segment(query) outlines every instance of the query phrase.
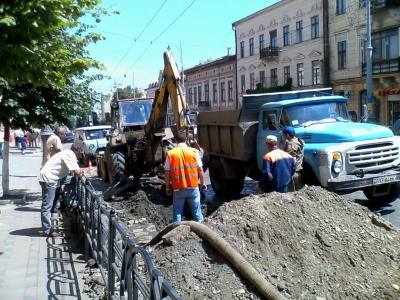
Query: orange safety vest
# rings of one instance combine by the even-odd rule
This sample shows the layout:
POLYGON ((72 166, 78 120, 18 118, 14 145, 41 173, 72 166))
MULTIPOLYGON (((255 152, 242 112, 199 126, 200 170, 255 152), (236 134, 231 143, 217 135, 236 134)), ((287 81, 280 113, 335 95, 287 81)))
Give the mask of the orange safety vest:
POLYGON ((192 148, 179 146, 172 149, 167 152, 168 157, 170 162, 170 176, 172 187, 174 190, 186 188, 191 187, 191 188, 198 187, 198 165, 196 157, 196 149, 192 148))

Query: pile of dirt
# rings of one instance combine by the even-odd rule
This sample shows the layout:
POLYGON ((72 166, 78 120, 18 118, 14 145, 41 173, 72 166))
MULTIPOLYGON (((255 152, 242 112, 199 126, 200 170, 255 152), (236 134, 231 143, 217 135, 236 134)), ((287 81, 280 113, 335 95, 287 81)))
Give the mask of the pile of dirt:
MULTIPOLYGON (((268 281, 288 299, 398 299, 400 280, 400 230, 367 209, 347 198, 327 191, 318 187, 307 187, 299 192, 283 194, 275 193, 248 196, 227 202, 212 201, 201 206, 206 219, 202 224, 210 228, 231 245, 237 251, 268 281)), ((184 299, 263 299, 259 292, 254 289, 213 246, 193 233, 176 237, 180 241, 172 246, 162 242, 153 247, 147 247, 154 264, 184 299)), ((165 196, 161 182, 147 182, 141 189, 128 196, 127 200, 109 203, 120 213, 118 217, 125 226, 129 220, 140 220, 145 223, 154 223, 158 232, 171 222, 172 214, 172 199, 165 196)))

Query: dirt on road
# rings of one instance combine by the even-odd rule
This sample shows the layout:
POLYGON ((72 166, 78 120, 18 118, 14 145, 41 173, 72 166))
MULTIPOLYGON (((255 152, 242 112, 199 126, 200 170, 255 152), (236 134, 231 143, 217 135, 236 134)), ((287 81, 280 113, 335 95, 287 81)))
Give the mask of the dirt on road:
MULTIPOLYGON (((227 202, 215 200, 201 204, 205 220, 202 224, 211 229, 226 241, 238 252, 277 290, 287 299, 400 299, 399 287, 400 283, 400 230, 367 209, 347 198, 327 191, 318 187, 306 187, 301 191, 284 194, 274 193, 248 196, 227 202)), ((192 232, 176 236, 177 243, 173 245, 161 242, 152 247, 147 247, 154 264, 184 299, 264 299, 251 282, 247 280, 210 244, 192 232)), ((165 196, 162 182, 155 180, 144 183, 139 190, 127 194, 124 200, 107 203, 118 212, 118 217, 129 232, 134 227, 128 226, 128 222, 133 220, 145 224, 154 224, 158 232, 172 222, 172 199, 165 196)), ((190 220, 190 212, 186 215, 190 220)))

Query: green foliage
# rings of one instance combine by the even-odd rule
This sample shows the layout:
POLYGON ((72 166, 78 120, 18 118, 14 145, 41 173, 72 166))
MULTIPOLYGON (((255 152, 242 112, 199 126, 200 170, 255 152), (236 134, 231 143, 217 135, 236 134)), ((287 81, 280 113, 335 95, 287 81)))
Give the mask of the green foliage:
POLYGON ((118 96, 118 99, 125 99, 136 98, 140 98, 144 96, 143 92, 137 88, 134 88, 134 89, 130 86, 128 86, 124 88, 117 88, 117 92, 113 94, 113 101, 116 101, 118 96))
POLYGON ((79 22, 80 18, 86 14, 90 14, 99 22, 101 16, 109 15, 108 11, 97 6, 102 0, 24 0, 20 1, 10 0, 3 0, 0 5, 0 94, 2 98, 0 104, 0 120, 14 127, 25 127, 31 124, 71 124, 71 115, 90 112, 98 95, 89 86, 93 81, 103 79, 103 75, 86 76, 85 72, 91 69, 103 70, 104 66, 92 58, 86 49, 88 45, 103 40, 104 36, 88 31, 94 27, 79 22))
POLYGON ((247 91, 246 89, 246 94, 252 94, 269 93, 278 92, 291 91, 292 89, 292 79, 290 76, 287 81, 284 85, 267 88, 263 88, 261 83, 257 83, 256 85, 256 89, 252 90, 248 89, 247 91))

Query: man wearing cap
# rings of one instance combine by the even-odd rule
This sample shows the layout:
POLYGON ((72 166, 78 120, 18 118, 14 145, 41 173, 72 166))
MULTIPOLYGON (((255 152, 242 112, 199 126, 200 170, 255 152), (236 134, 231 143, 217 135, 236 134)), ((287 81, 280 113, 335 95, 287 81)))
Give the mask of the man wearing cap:
POLYGON ((60 185, 61 180, 66 177, 72 170, 74 173, 79 175, 84 174, 84 170, 79 168, 77 163, 77 159, 79 156, 79 151, 75 146, 71 146, 71 150, 60 151, 50 158, 42 168, 37 177, 42 189, 42 196, 41 219, 44 234, 50 237, 57 237, 60 235, 56 232, 54 232, 51 223, 51 211, 56 190, 60 185))
POLYGON ((288 153, 295 158, 296 164, 296 173, 292 176, 292 180, 288 187, 288 191, 295 191, 301 189, 303 185, 301 181, 300 173, 303 168, 304 148, 305 144, 303 140, 295 136, 295 132, 294 128, 290 126, 286 126, 282 132, 283 136, 286 140, 284 145, 283 150, 288 153))
POLYGON ((296 170, 295 159, 291 155, 277 147, 277 137, 269 134, 266 138, 266 144, 268 149, 268 153, 264 156, 263 161, 263 172, 261 176, 258 184, 256 188, 256 193, 265 192, 270 192, 274 191, 284 193, 286 193, 288 189, 288 185, 291 181, 291 179, 296 170))

